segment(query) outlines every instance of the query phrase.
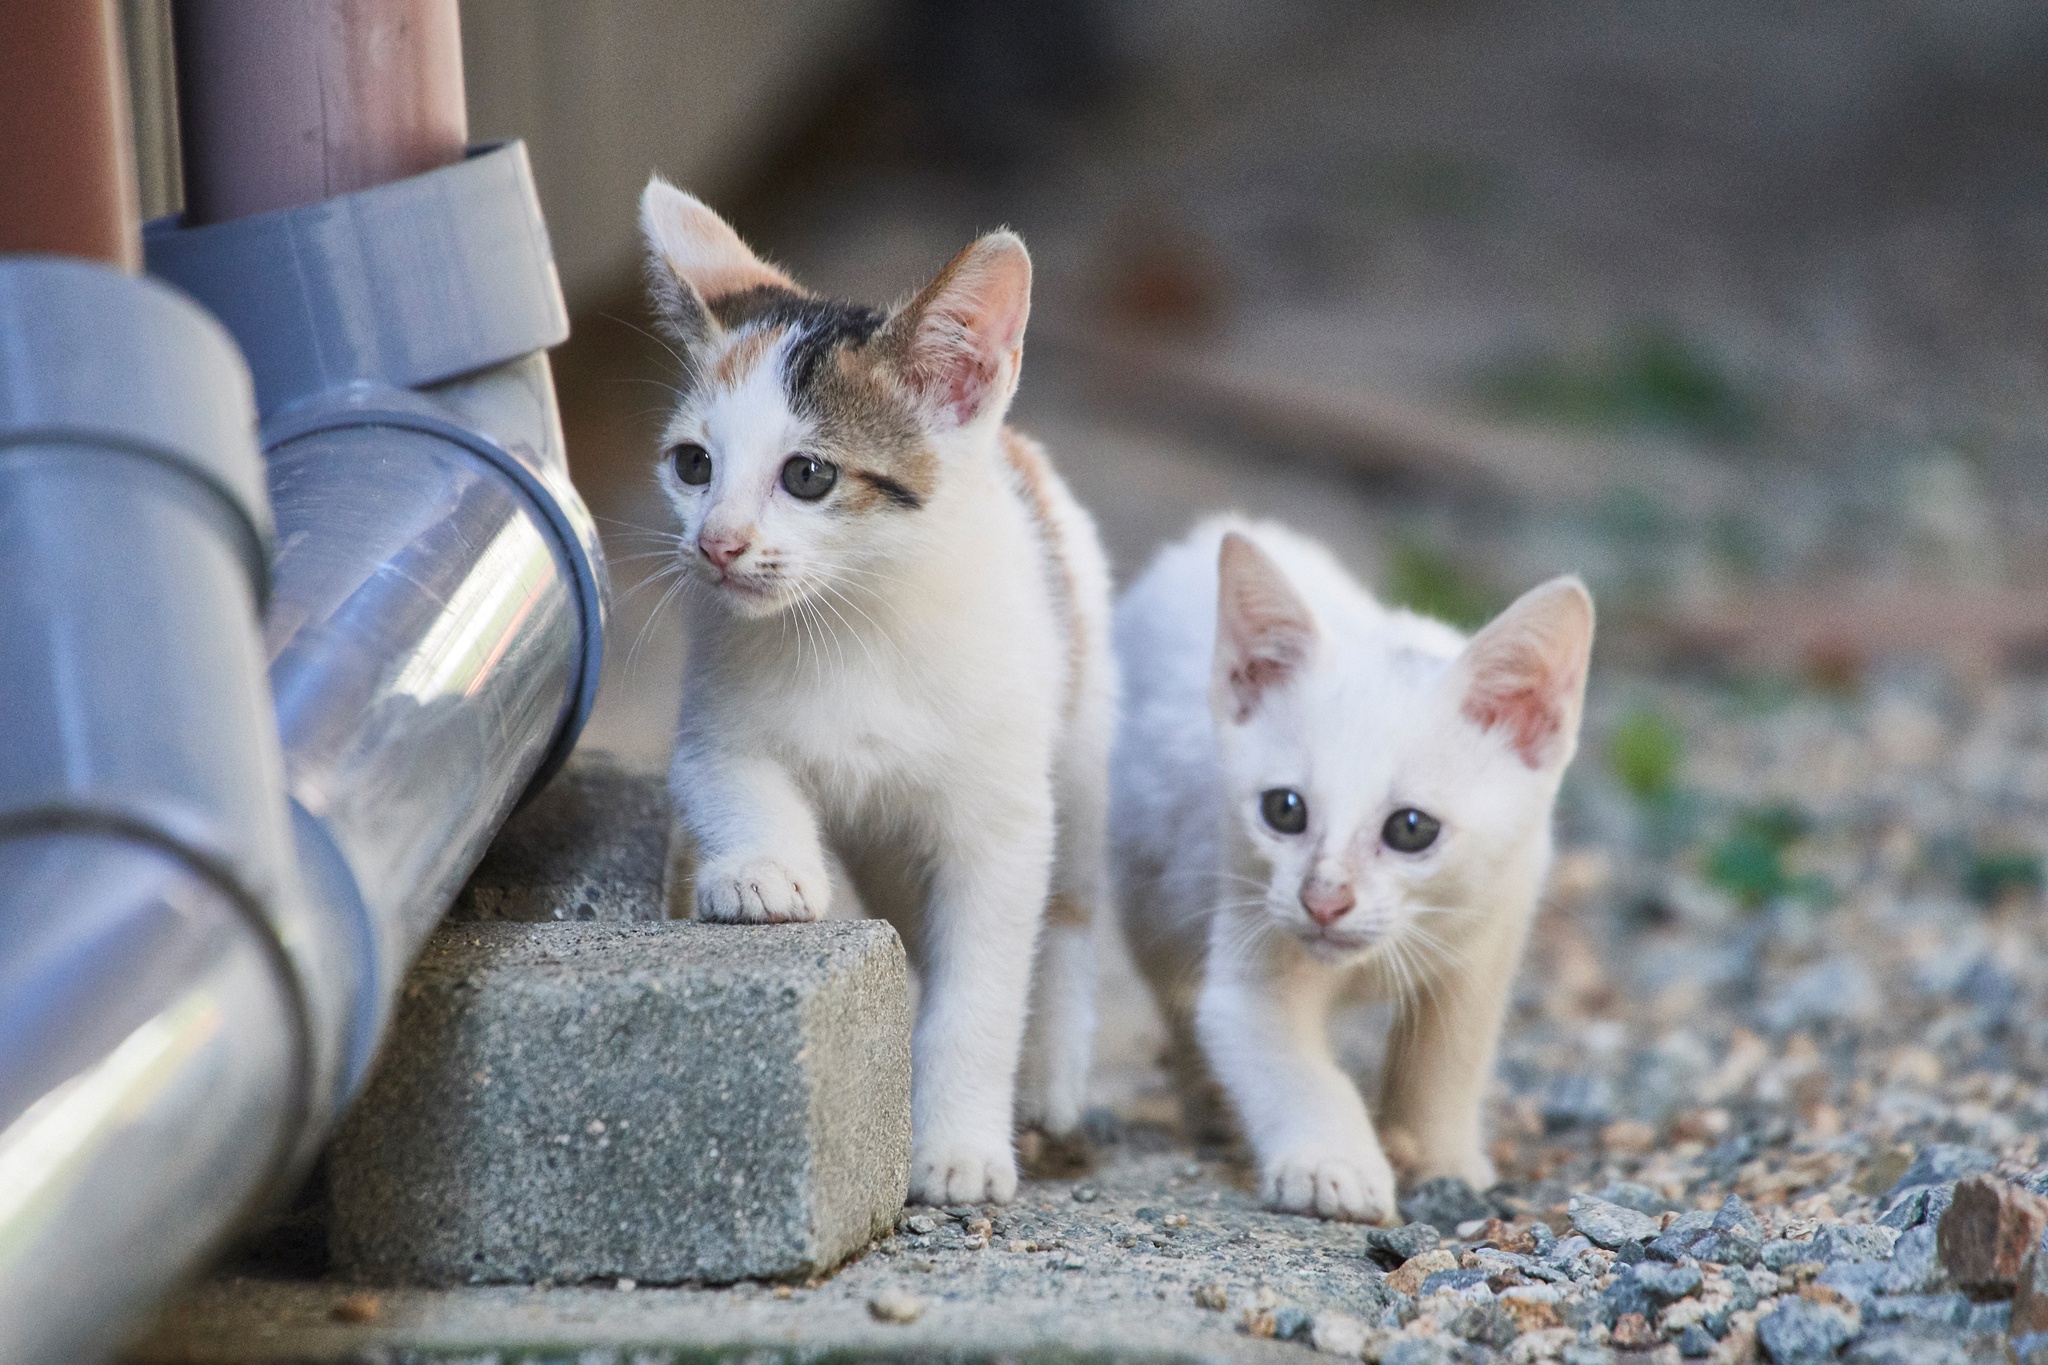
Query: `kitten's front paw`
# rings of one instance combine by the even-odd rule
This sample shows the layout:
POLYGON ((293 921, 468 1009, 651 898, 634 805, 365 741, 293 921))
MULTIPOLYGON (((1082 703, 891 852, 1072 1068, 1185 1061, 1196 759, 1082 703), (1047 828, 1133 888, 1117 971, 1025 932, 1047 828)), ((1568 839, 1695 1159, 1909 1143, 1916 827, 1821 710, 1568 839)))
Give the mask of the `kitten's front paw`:
POLYGON ((1014 1151, 1008 1141, 984 1143, 958 1141, 949 1143, 914 1144, 907 1202, 935 1206, 1009 1202, 1015 1197, 1018 1180, 1014 1151))
POLYGON ((1327 1218, 1373 1223, 1388 1222, 1396 1212, 1396 1182, 1390 1166, 1379 1152, 1307 1152, 1293 1153, 1265 1166, 1261 1178, 1262 1194, 1268 1206, 1288 1212, 1311 1213, 1327 1218))
POLYGON ((829 906, 829 883, 822 869, 802 873, 783 862, 767 858, 730 858, 708 861, 697 870, 695 896, 697 916, 702 920, 730 923, 810 921, 822 918, 829 906))

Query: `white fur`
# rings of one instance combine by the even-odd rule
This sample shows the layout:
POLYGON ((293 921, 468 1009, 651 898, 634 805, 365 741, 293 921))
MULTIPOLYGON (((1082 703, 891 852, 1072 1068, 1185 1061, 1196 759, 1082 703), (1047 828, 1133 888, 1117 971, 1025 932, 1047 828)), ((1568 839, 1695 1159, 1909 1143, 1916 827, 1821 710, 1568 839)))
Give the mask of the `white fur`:
POLYGON ((1380 606, 1322 547, 1276 525, 1211 520, 1163 552, 1117 607, 1116 644, 1127 693, 1113 761, 1112 832, 1119 896, 1132 946, 1166 1013, 1177 1049, 1198 1049, 1232 1104, 1258 1160, 1263 1196, 1276 1207, 1377 1222, 1395 1213, 1395 1178, 1380 1136, 1397 1145, 1418 1176, 1458 1174, 1482 1188, 1493 1181, 1478 1114, 1514 969, 1550 858, 1550 814, 1575 739, 1591 628, 1590 601, 1573 579, 1545 585, 1515 605, 1471 646, 1450 626, 1380 606), (1231 531, 1247 538, 1277 575, 1271 602, 1304 608, 1314 624, 1297 664, 1240 715, 1227 677, 1232 642, 1219 643, 1219 549, 1231 531), (1499 727, 1483 729, 1463 712, 1487 648, 1534 638, 1556 666, 1560 735, 1532 768, 1499 727), (1363 992, 1398 1001, 1376 1128, 1356 1087, 1332 1058, 1327 1017, 1338 998, 1363 992), (1379 838, 1389 813, 1412 806, 1442 821, 1438 842, 1420 853, 1396 853, 1379 838), (1293 787, 1307 798, 1310 826, 1298 835, 1277 835, 1260 816, 1261 792, 1293 787), (1324 930, 1299 899, 1308 881, 1349 889, 1357 904, 1324 930))
MULTIPOLYGON (((778 469, 813 433, 782 391, 778 350, 727 387, 711 386, 680 405, 663 442, 700 441, 714 456, 712 482, 688 487, 664 461, 658 478, 683 527, 678 549, 689 641, 681 722, 671 782, 693 869, 694 910, 706 920, 789 921, 871 909, 897 923, 922 974, 922 996, 914 1043, 912 1200, 938 1204, 1012 1199, 1017 1183, 1012 1124, 1019 1119, 1063 1133, 1077 1124, 1090 1052, 1094 955, 1087 925, 1053 925, 1040 935, 1049 895, 1061 892, 1098 917, 1107 909, 1107 757, 1116 704, 1107 571, 1091 521, 1055 478, 1049 484, 1056 558, 1000 443, 1018 364, 1013 341, 984 400, 961 420, 957 403, 928 429, 941 472, 925 506, 834 520, 782 489, 778 469), (696 551, 702 536, 723 527, 744 533, 749 547, 722 576, 696 551), (1067 611, 1077 612, 1086 648, 1074 651, 1067 611)), ((651 227, 652 247, 666 255, 673 244, 651 227)))

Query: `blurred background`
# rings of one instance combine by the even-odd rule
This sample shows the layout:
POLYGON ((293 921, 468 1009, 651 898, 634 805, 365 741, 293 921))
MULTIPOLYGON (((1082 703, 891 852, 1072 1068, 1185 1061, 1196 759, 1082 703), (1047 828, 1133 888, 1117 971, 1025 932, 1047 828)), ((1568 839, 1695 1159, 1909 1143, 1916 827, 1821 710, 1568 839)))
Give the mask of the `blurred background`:
MULTIPOLYGON (((671 360, 648 333, 633 224, 639 187, 656 170, 720 208, 757 247, 818 291, 878 304, 906 295, 982 230, 1016 227, 1035 253, 1037 289, 1016 421, 1040 437, 1100 525, 1122 581, 1204 511, 1276 515, 1322 537, 1385 596, 1471 626, 1550 573, 1583 573, 1602 613, 1586 735, 1560 810, 1561 863, 1517 1001, 1495 1099, 1503 1174, 1529 1181, 1611 1175, 1678 1190, 1707 1170, 1764 1200, 1798 1190, 1835 1208, 1929 1139, 2031 1167, 2048 1111, 2048 957, 2040 927, 2048 780, 2048 9, 2030 0, 1572 0, 1291 0, 472 0, 463 16, 473 130, 528 139, 576 323, 555 359, 573 466, 615 556, 617 623, 604 696, 584 742, 651 771, 667 761, 684 641, 656 591, 638 590, 666 517, 650 475, 671 360), (1781 1142, 1815 1155, 1763 1164, 1755 1154, 1781 1142)), ((1170 1118, 1140 991, 1107 991, 1101 1094, 1125 1119, 1170 1118)), ((139 98, 148 204, 175 208, 169 139, 139 98)), ((162 77, 149 21, 164 0, 128 0, 138 85, 162 77)), ((1370 1030, 1356 1031, 1352 1060, 1370 1068, 1370 1030)))
MULTIPOLYGON (((620 628, 590 743, 650 769, 666 762, 684 644, 657 591, 635 590, 666 517, 649 476, 669 360, 647 334, 632 216, 644 175, 656 169, 721 209, 757 247, 818 291, 880 304, 913 290, 978 233, 1005 224, 1024 234, 1039 267, 1017 422, 1041 437, 1100 524, 1121 580, 1207 510, 1278 515, 1324 538, 1384 595, 1471 626, 1547 574, 1581 572, 1599 599, 1602 630, 1586 738, 1563 803, 1561 866, 1507 1043, 1497 1110, 1504 1172, 1537 1179, 1591 1160, 1656 1184, 1653 1142, 1735 1169, 1773 1140, 1849 1144, 1857 1161, 1934 1135, 2016 1161, 2048 1115, 2048 968, 2039 928, 2048 777, 2048 98, 2048 8, 2021 0, 1798 3, 1146 0, 585 1, 481 0, 464 11, 475 131, 529 139, 577 323, 557 361, 572 460, 616 555, 620 628)), ((1108 992, 1102 1095, 1128 1117, 1167 1113, 1139 991, 1108 992)), ((1356 1031, 1353 1062, 1369 1069, 1372 1031, 1356 1031)))

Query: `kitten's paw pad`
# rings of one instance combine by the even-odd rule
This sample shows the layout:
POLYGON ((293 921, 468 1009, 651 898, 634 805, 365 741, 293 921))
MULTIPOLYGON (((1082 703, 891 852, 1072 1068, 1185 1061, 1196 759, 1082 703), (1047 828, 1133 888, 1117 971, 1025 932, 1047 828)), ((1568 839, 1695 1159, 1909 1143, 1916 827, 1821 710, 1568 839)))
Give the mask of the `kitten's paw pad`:
POLYGON ((829 888, 824 871, 800 872, 782 862, 768 858, 718 859, 701 866, 696 879, 696 906, 699 919, 727 923, 769 923, 816 920, 822 917, 828 908, 829 888))
POLYGON ((1009 1142, 982 1145, 961 1142, 918 1147, 913 1151, 908 1203, 937 1206, 990 1203, 1009 1203, 1016 1195, 1018 1179, 1015 1156, 1009 1142))
POLYGON ((1393 1172, 1383 1158, 1337 1155, 1303 1154, 1284 1158, 1270 1165, 1262 1176, 1262 1193, 1267 1204, 1276 1209, 1350 1221, 1381 1223, 1392 1217, 1397 1207, 1393 1172))

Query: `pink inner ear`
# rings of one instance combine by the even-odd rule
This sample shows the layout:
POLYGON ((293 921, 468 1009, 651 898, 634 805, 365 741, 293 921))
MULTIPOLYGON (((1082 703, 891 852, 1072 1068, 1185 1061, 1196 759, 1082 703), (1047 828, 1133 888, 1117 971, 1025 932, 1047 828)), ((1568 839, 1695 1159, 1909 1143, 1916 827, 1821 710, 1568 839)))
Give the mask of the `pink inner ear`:
POLYGON ((1483 682, 1468 695, 1463 708, 1464 715, 1484 730, 1505 730, 1511 746, 1531 770, 1543 767, 1564 722, 1557 700, 1559 691, 1547 677, 1532 681, 1525 679, 1502 680, 1502 686, 1488 687, 1483 682))
POLYGON ((955 424, 965 424, 979 412, 995 382, 995 367, 991 358, 978 351, 964 348, 942 351, 929 362, 917 366, 912 372, 912 381, 919 391, 955 424))

